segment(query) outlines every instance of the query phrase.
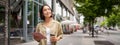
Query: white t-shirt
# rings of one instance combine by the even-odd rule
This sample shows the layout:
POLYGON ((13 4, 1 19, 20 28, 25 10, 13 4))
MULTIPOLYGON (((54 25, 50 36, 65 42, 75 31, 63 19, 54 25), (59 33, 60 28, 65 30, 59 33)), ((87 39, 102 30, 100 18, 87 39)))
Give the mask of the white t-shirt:
POLYGON ((47 45, 51 45, 50 36, 50 28, 46 27, 46 33, 47 41, 47 45))

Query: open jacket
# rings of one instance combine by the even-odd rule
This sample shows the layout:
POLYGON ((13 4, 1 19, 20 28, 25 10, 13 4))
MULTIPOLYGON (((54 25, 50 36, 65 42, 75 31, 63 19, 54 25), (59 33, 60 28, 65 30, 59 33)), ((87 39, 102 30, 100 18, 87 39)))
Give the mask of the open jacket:
MULTIPOLYGON (((62 38, 63 33, 61 24, 58 22, 54 20, 52 20, 50 24, 50 28, 49 26, 50 30, 50 33, 55 35, 55 37, 58 37, 62 38)), ((36 28, 36 32, 38 32, 44 35, 45 37, 46 35, 46 30, 44 26, 43 27, 43 23, 38 23, 40 24, 37 24, 36 28)), ((39 41, 39 45, 46 45, 47 39, 42 39, 39 41)), ((56 42, 50 44, 55 45, 56 45, 56 42)))

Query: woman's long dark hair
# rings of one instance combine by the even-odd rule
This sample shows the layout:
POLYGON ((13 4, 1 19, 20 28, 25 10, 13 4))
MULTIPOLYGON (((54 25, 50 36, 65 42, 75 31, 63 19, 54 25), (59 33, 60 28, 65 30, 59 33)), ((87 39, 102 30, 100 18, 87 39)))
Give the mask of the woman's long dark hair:
POLYGON ((53 17, 52 9, 51 9, 49 5, 45 4, 44 4, 39 11, 40 13, 40 18, 43 20, 45 20, 45 16, 43 14, 43 10, 44 6, 48 6, 50 8, 51 12, 51 17, 53 17))

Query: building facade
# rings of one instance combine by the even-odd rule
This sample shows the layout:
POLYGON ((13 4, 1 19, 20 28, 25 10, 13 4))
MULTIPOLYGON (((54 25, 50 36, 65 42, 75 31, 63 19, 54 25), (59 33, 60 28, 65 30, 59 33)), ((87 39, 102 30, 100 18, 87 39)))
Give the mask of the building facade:
MULTIPOLYGON (((75 18, 73 18, 75 15, 73 9, 74 5, 73 7, 74 3, 73 5, 73 0, 12 0, 11 2, 11 0, 4 2, 10 5, 6 5, 11 7, 9 7, 10 9, 10 14, 7 15, 9 15, 8 19, 10 19, 9 22, 12 22, 7 24, 10 25, 6 28, 10 28, 5 30, 10 30, 5 33, 9 35, 8 36, 9 38, 18 36, 22 41, 27 42, 31 40, 32 40, 32 32, 34 32, 35 28, 38 23, 42 21, 39 16, 40 16, 39 13, 39 11, 41 7, 43 4, 47 4, 52 8, 54 16, 54 19, 59 21, 60 22, 64 20, 71 20, 75 18)), ((0 16, 5 18, 6 15, 4 14, 7 14, 5 10, 5 5, 2 5, 4 0, 0 0, 0 14, 1 14, 0 16)), ((0 18, 0 25, 2 24, 6 24, 4 22, 9 20, 7 20, 2 18, 0 18)), ((7 41, 10 43, 13 43, 9 41, 11 40, 9 40, 7 41)), ((4 25, 3 25, 4 27, 6 26, 4 25)))

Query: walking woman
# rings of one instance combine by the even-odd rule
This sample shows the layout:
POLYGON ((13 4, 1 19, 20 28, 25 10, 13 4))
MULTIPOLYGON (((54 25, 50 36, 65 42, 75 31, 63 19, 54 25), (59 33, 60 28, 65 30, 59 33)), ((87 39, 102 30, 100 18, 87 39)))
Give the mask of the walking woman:
POLYGON ((62 39, 62 37, 63 33, 61 24, 53 19, 52 9, 47 5, 45 5, 47 4, 43 5, 40 11, 40 17, 43 21, 44 22, 40 23, 37 24, 35 32, 39 32, 40 34, 44 34, 42 35, 46 37, 44 38, 42 38, 36 39, 35 35, 34 38, 38 43, 39 41, 39 45, 56 45, 57 41, 60 41, 58 40, 62 39))

